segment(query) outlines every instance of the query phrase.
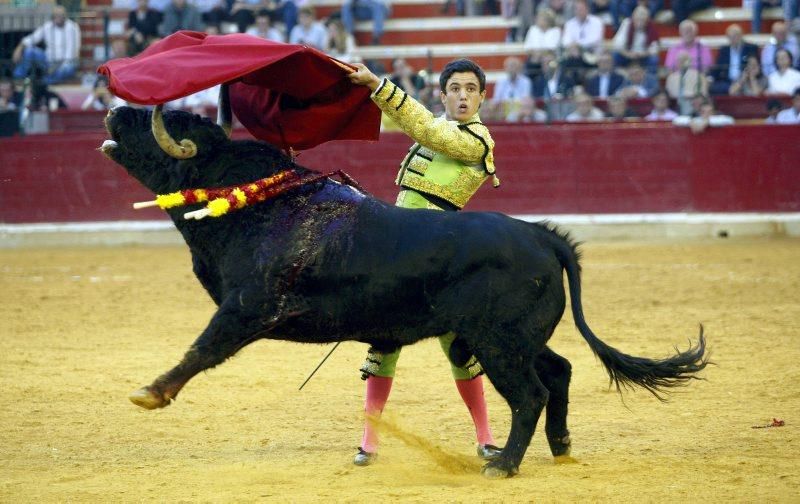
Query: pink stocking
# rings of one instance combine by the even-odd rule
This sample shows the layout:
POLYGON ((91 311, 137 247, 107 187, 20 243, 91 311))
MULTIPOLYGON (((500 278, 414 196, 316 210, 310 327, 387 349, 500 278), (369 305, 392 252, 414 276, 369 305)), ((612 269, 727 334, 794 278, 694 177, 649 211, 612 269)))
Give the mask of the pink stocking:
POLYGON ((455 380, 456 385, 460 394, 472 417, 476 430, 476 434, 477 440, 480 445, 494 445, 495 443, 488 421, 488 417, 487 408, 484 395, 484 390, 481 375, 469 380, 455 380))
MULTIPOLYGON (((366 381, 366 389, 365 412, 369 416, 380 417, 390 393, 393 379, 390 377, 370 376, 366 381)), ((378 436, 376 430, 369 420, 365 421, 364 432, 361 444, 361 448, 368 453, 376 453, 378 446, 378 436)))

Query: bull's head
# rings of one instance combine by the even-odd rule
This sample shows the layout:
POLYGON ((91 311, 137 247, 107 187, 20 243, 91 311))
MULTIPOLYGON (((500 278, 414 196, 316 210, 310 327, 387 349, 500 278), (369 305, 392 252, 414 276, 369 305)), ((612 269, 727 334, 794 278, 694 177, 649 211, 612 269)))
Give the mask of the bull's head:
POLYGON ((168 111, 164 113, 159 127, 152 127, 154 113, 147 110, 128 107, 117 107, 109 112, 104 122, 112 140, 106 140, 101 148, 105 155, 122 166, 133 176, 152 191, 161 194, 189 188, 219 187, 244 183, 266 177, 292 166, 291 160, 273 146, 261 142, 245 141, 231 141, 224 128, 201 116, 181 111, 168 111), (181 139, 181 144, 171 141, 177 145, 194 145, 194 155, 184 159, 173 157, 160 147, 152 130, 161 127, 170 138, 181 139))

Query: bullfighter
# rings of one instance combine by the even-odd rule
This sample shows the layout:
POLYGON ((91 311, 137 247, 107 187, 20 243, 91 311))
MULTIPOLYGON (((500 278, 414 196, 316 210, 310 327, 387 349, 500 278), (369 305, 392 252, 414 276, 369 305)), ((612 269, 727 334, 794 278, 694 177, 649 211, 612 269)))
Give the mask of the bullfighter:
MULTIPOLYGON (((362 64, 356 64, 357 70, 349 75, 351 82, 369 87, 373 92, 371 97, 378 107, 415 141, 402 162, 395 183, 401 188, 395 205, 403 208, 457 211, 462 209, 483 183, 491 177, 496 188, 500 183, 495 173, 493 157, 494 142, 486 126, 481 123, 478 112, 486 94, 486 77, 480 66, 465 58, 447 63, 439 77, 440 97, 446 113, 437 118, 421 104, 386 78, 380 79, 362 64)), ((450 332, 439 336, 441 346, 450 363, 457 388, 475 424, 479 456, 487 461, 496 458, 501 450, 495 444, 489 425, 480 365, 475 358, 459 344, 456 334, 450 332)), ((380 416, 390 393, 400 349, 385 351, 371 346, 361 370, 366 383, 365 412, 367 416, 361 445, 354 459, 354 465, 370 465, 377 457, 378 437, 372 420, 380 416)))

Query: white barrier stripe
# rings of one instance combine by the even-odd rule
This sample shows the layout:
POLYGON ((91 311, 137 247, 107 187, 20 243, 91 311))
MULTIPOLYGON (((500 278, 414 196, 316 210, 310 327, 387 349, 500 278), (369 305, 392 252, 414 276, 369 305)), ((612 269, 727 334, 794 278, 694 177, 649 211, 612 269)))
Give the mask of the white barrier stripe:
MULTIPOLYGON (((585 225, 646 224, 714 224, 780 222, 800 222, 800 212, 787 212, 785 213, 661 213, 639 214, 516 214, 511 217, 531 222, 542 221, 549 221, 560 224, 585 225)), ((172 221, 165 220, 161 221, 113 221, 15 224, 0 224, 0 234, 10 235, 61 232, 85 233, 98 232, 164 231, 175 229, 172 221)))

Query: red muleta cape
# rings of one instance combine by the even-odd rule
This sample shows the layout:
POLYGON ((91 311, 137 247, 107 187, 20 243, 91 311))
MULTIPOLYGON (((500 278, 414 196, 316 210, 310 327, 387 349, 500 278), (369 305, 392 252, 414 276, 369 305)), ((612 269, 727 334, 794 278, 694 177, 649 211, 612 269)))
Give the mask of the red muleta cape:
POLYGON ((197 32, 180 31, 152 45, 136 57, 114 59, 99 67, 98 72, 108 77, 111 92, 129 102, 144 105, 161 104, 224 83, 230 83, 231 108, 234 114, 253 136, 281 148, 308 149, 327 141, 349 139, 378 140, 381 110, 371 101, 369 88, 350 83, 344 70, 322 52, 306 46, 274 42, 243 34, 215 36, 197 32))

